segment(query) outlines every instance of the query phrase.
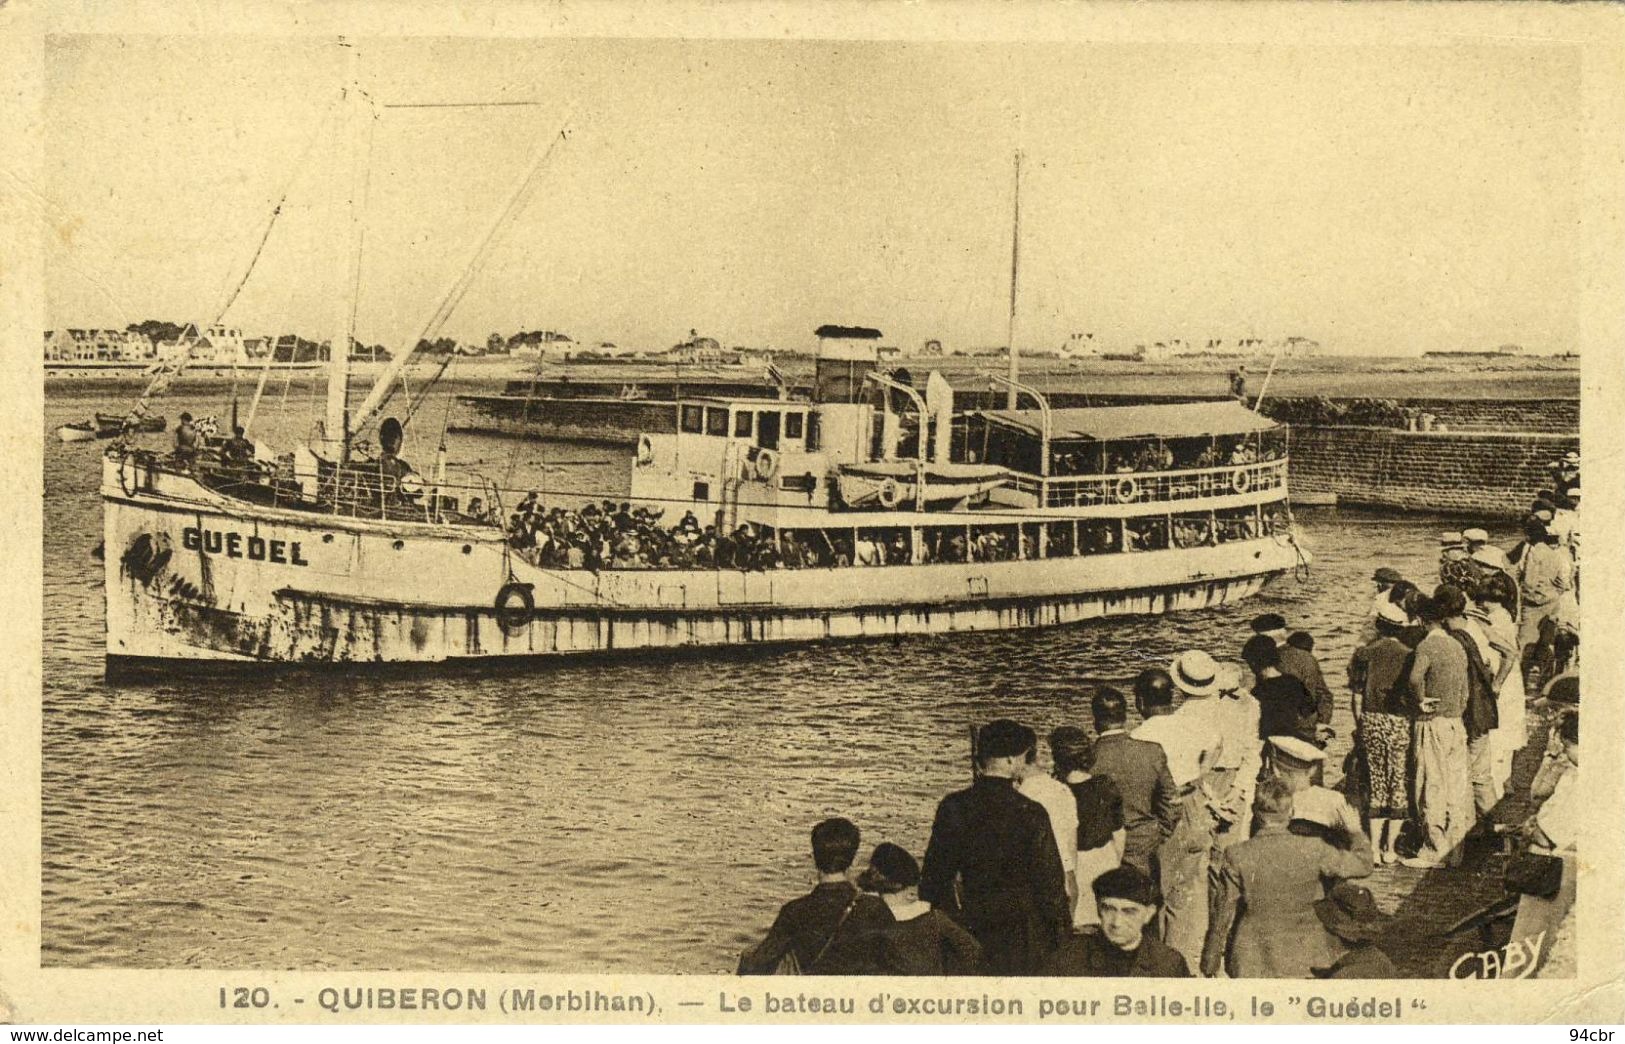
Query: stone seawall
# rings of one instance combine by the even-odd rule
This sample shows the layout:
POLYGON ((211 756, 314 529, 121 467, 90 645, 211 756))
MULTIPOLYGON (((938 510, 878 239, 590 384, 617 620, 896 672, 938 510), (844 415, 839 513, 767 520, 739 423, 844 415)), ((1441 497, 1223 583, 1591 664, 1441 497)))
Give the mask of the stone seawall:
MULTIPOLYGON (((1292 426, 1290 488, 1300 494, 1335 494, 1339 503, 1491 519, 1521 518, 1538 491, 1550 485, 1549 463, 1579 445, 1579 399, 1411 398, 1393 400, 1271 396, 1262 412, 1292 426), (1430 415, 1434 431, 1410 430, 1425 415, 1430 415)), ((1131 405, 1191 401, 1191 396, 1055 394, 1049 397, 1054 407, 1131 405)))
POLYGON ((1340 503, 1375 506, 1490 519, 1518 518, 1526 512, 1537 491, 1550 486, 1549 463, 1580 444, 1577 436, 1533 432, 1511 433, 1473 432, 1414 432, 1365 427, 1304 426, 1292 428, 1290 484, 1294 493, 1336 494, 1340 503))

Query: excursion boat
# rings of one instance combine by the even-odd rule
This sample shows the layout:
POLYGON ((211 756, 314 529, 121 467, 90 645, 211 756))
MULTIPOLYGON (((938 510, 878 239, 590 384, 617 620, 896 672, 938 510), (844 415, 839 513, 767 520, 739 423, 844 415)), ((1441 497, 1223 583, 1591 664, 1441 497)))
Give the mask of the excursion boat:
POLYGON ((543 565, 519 551, 506 518, 520 493, 448 474, 420 477, 382 453, 324 459, 322 443, 248 468, 202 458, 187 462, 125 447, 108 452, 104 466, 108 667, 111 674, 144 667, 481 661, 692 646, 722 646, 1023 628, 1218 606, 1250 595, 1303 561, 1288 521, 1286 429, 1235 402, 1056 410, 1029 388, 1035 408, 946 413, 893 408, 917 397, 878 370, 870 330, 822 328, 813 402, 713 397, 682 401, 677 432, 644 434, 630 466, 630 501, 673 520, 688 511, 722 531, 827 550, 818 564, 797 568, 607 567, 594 570, 543 565), (894 494, 852 502, 852 481, 895 482, 894 494))
MULTIPOLYGON (((445 442, 426 476, 398 457, 402 436, 434 382, 415 382, 404 419, 384 414, 415 353, 397 352, 358 406, 349 398, 357 250, 338 279, 324 416, 310 443, 277 450, 246 439, 207 439, 184 455, 151 453, 116 438, 103 457, 107 673, 111 677, 188 668, 257 670, 278 665, 513 663, 567 655, 1029 628, 1218 606, 1250 595, 1305 560, 1290 526, 1286 429, 1234 402, 1060 410, 1016 379, 1013 352, 1006 409, 956 411, 949 385, 934 373, 921 388, 879 369, 876 329, 823 326, 808 400, 750 395, 677 398, 674 429, 641 434, 630 468, 630 502, 702 544, 697 554, 650 566, 634 556, 538 555, 521 492, 448 467, 445 442), (745 543, 768 555, 721 553, 745 543)), ((492 229, 417 343, 430 339, 489 254, 492 229)), ((123 425, 135 423, 188 362, 184 355, 165 364, 123 425)), ((340 125, 366 127, 365 94, 351 83, 340 125)), ((535 189, 548 144, 502 215, 508 218, 535 189)), ((252 431, 264 374, 244 426, 252 431)), ((352 190, 349 234, 360 241, 352 190)))

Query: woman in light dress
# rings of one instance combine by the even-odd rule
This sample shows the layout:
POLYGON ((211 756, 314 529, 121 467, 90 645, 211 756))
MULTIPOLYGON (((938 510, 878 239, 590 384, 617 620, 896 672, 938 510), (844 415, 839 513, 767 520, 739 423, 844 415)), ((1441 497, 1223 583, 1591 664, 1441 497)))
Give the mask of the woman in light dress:
POLYGON ((1524 685, 1517 647, 1517 625, 1514 615, 1518 602, 1515 583, 1503 573, 1495 573, 1479 584, 1473 593, 1474 605, 1469 611, 1499 661, 1490 665, 1496 672, 1498 727, 1490 733, 1492 780, 1497 800, 1503 795, 1510 779, 1514 757, 1528 742, 1524 685))

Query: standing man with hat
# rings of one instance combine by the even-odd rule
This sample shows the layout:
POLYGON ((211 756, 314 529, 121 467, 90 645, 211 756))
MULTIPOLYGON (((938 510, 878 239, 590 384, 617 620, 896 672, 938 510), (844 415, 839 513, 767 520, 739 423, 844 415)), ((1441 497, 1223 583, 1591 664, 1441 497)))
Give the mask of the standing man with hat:
POLYGON ((1100 931, 1069 936, 1051 957, 1043 971, 1046 976, 1183 978, 1191 976, 1186 958, 1157 938, 1155 931, 1147 929, 1157 914, 1156 891, 1149 878, 1134 866, 1123 865, 1097 877, 1092 887, 1101 918, 1100 931))
POLYGON ((1207 915, 1207 866, 1214 840, 1215 822, 1201 784, 1206 771, 1217 761, 1223 728, 1218 716, 1218 665, 1202 650, 1190 650, 1175 658, 1168 670, 1154 669, 1143 672, 1135 681, 1136 699, 1145 722, 1133 733, 1133 738, 1158 744, 1164 751, 1181 809, 1178 824, 1157 851, 1157 870, 1163 901, 1160 917, 1161 938, 1191 962, 1199 960, 1207 915), (1175 711, 1173 701, 1176 691, 1184 695, 1184 703, 1175 711))
POLYGON ((1475 534, 1487 542, 1487 534, 1478 529, 1469 529, 1462 532, 1447 532, 1441 535, 1440 541, 1441 545, 1439 574, 1440 582, 1464 587, 1471 586, 1478 576, 1477 566, 1471 558, 1472 538, 1475 534))
POLYGON ((1131 737, 1127 731, 1127 700, 1121 692, 1104 686, 1092 700, 1092 713, 1097 734, 1093 774, 1111 779, 1122 797, 1126 842, 1121 862, 1134 865, 1149 876, 1154 872, 1155 853, 1177 825, 1180 807, 1177 800, 1178 789, 1171 776, 1166 754, 1160 745, 1131 737))
POLYGON ((1345 851, 1318 837, 1289 831, 1295 801, 1288 782, 1275 777, 1259 783, 1254 806, 1257 828, 1254 837, 1226 849, 1214 866, 1212 910, 1201 962, 1202 975, 1213 978, 1222 966, 1231 978, 1311 978, 1313 968, 1332 965, 1344 950, 1317 917, 1314 906, 1323 897, 1325 881, 1365 877, 1372 872, 1371 848, 1364 842, 1345 851))
POLYGON ((1277 647, 1279 655, 1279 670, 1285 675, 1298 679, 1315 702, 1317 726, 1328 726, 1333 717, 1335 701, 1318 662, 1311 651, 1299 647, 1288 642, 1287 625, 1283 617, 1275 613, 1267 613, 1254 618, 1250 625, 1255 633, 1270 638, 1277 647))
POLYGON ((1526 668, 1535 657, 1532 647, 1543 640, 1542 624, 1557 615, 1572 587, 1573 560, 1566 549, 1561 547, 1559 537, 1545 525, 1532 522, 1526 526, 1526 538, 1516 563, 1522 613, 1519 625, 1518 642, 1526 668))
POLYGON ((981 943, 989 971, 996 975, 1033 975, 1072 926, 1064 874, 1047 815, 1042 806, 1019 793, 1014 784, 1027 770, 1027 753, 1037 744, 1034 730, 1004 718, 983 726, 977 734, 977 777, 969 788, 948 795, 939 803, 924 861, 918 896, 957 919, 981 943))
POLYGON ((1259 707, 1257 701, 1244 687, 1242 670, 1235 663, 1219 663, 1216 685, 1218 690, 1218 731, 1221 739, 1218 759, 1203 784, 1209 798, 1209 806, 1215 817, 1215 847, 1223 848, 1245 839, 1249 833, 1253 795, 1262 765, 1262 749, 1259 742, 1259 707))
POLYGON ((1242 657, 1254 674, 1253 695, 1259 707, 1259 738, 1261 742, 1275 735, 1292 735, 1314 743, 1318 738, 1318 705, 1300 680, 1283 672, 1281 664, 1281 649, 1268 634, 1256 634, 1246 642, 1241 651, 1242 657))
POLYGON ((1389 919, 1379 911, 1371 890, 1350 881, 1341 881, 1332 887, 1327 896, 1314 904, 1314 911, 1324 927, 1344 948, 1343 954, 1329 966, 1312 968, 1315 978, 1389 979, 1400 978, 1392 960, 1373 943, 1389 919))
POLYGON ((1344 794, 1312 782, 1321 774, 1326 755, 1320 748, 1295 737, 1275 736, 1269 739, 1271 777, 1286 782, 1292 797, 1290 822, 1294 832, 1322 837, 1337 847, 1345 848, 1365 838, 1359 813, 1352 807, 1344 794))

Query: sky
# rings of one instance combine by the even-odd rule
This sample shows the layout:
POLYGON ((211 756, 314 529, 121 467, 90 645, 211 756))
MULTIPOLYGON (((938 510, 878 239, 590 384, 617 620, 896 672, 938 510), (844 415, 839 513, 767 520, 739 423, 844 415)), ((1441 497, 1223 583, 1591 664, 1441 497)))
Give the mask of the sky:
POLYGON ((349 66, 336 40, 250 37, 59 36, 47 39, 48 308, 53 326, 121 326, 147 318, 205 321, 216 315, 251 262, 278 199, 288 198, 225 319, 250 331, 330 336, 345 305, 343 261, 352 244, 341 205, 352 150, 367 158, 356 336, 393 347, 416 340, 540 150, 569 122, 527 206, 506 228, 442 332, 481 343, 491 331, 556 328, 580 340, 662 348, 696 330, 728 344, 810 348, 819 324, 874 325, 905 349, 932 337, 966 349, 1007 343, 1015 151, 1022 150, 1020 273, 1014 340, 1023 350, 1054 348, 1076 332, 1123 346, 1168 339, 1310 336, 1332 352, 1392 354, 1517 343, 1533 353, 1577 350, 1580 280, 1580 61, 1573 50, 1536 44, 1434 47, 603 40, 357 39, 359 80, 375 103, 532 102, 488 109, 377 108, 369 134, 340 135, 333 111, 349 66))

